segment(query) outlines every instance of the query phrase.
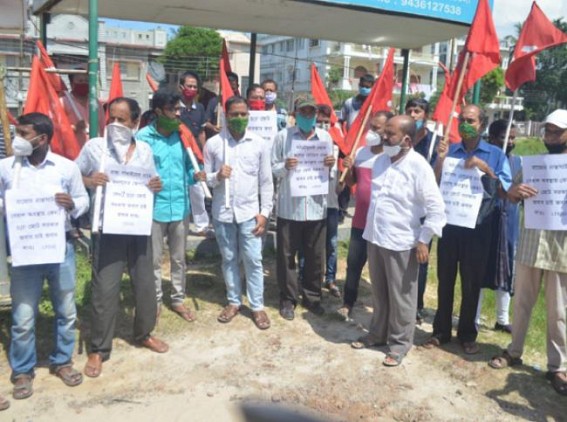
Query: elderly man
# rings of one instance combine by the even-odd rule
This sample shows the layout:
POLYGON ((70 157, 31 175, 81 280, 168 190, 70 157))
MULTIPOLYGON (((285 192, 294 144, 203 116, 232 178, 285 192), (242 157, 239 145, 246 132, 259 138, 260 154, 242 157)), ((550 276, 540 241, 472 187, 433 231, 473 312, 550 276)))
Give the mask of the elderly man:
MULTIPOLYGON (((75 342, 76 309, 74 292, 75 288, 75 259, 74 246, 71 238, 67 236, 66 253, 63 263, 49 263, 12 266, 10 290, 12 302, 12 317, 11 340, 9 351, 9 360, 12 371, 11 379, 14 385, 13 395, 14 399, 25 399, 33 394, 34 367, 37 363, 35 336, 35 322, 42 293, 44 280, 48 282, 49 292, 55 315, 55 341, 54 348, 49 358, 50 372, 58 377, 68 386, 76 386, 82 382, 82 374, 72 367, 72 358, 75 342)), ((2 197, 9 190, 42 190, 49 192, 52 188, 56 189, 55 202, 67 212, 69 216, 77 217, 88 210, 88 196, 82 184, 80 172, 75 163, 50 151, 49 144, 53 135, 53 123, 49 117, 40 113, 29 113, 19 117, 12 146, 15 156, 9 157, 0 161, 0 182, 2 197), (18 175, 15 164, 17 159, 21 160, 21 168, 18 175)), ((0 399, 0 409, 4 403, 0 399)))
POLYGON ((294 309, 298 302, 299 290, 297 275, 296 255, 301 247, 305 258, 302 288, 303 294, 303 305, 317 315, 323 314, 324 310, 321 304, 321 284, 323 277, 323 266, 325 254, 327 194, 299 196, 291 196, 291 180, 294 170, 298 164, 298 159, 291 154, 294 141, 306 141, 324 143, 330 153, 324 159, 323 165, 329 169, 333 167, 335 159, 331 153, 333 144, 329 133, 316 127, 316 104, 310 99, 300 99, 296 105, 296 126, 280 131, 275 137, 271 159, 273 176, 280 179, 277 209, 277 275, 280 292, 280 315, 287 320, 294 320, 294 309))
MULTIPOLYGON (((84 372, 88 377, 98 377, 102 372, 102 363, 110 358, 112 343, 120 299, 120 285, 125 265, 129 272, 134 294, 135 311, 134 324, 134 342, 157 353, 166 353, 169 348, 167 344, 150 334, 156 326, 157 306, 155 285, 153 275, 153 260, 151 236, 96 233, 93 237, 93 249, 92 312, 90 350, 84 372)), ((94 191, 99 185, 104 187, 109 180, 108 176, 101 168, 101 160, 110 163, 143 168, 154 174, 156 173, 152 151, 149 145, 134 139, 133 131, 138 125, 141 109, 134 99, 120 97, 113 100, 109 105, 109 121, 106 138, 93 138, 85 145, 76 161, 81 171, 85 185, 94 191)), ((155 175, 149 182, 148 188, 155 193, 161 191, 161 180, 155 175)))
POLYGON ((239 261, 243 262, 246 279, 246 289, 253 320, 256 326, 263 330, 270 327, 270 321, 264 309, 264 285, 261 248, 262 244, 261 237, 265 232, 267 223, 272 207, 273 186, 270 163, 270 153, 265 147, 265 143, 262 138, 247 130, 248 118, 248 107, 244 99, 235 96, 226 101, 227 130, 209 140, 205 147, 205 171, 208 183, 214 188, 212 212, 217 241, 222 257, 222 269, 227 289, 228 304, 217 318, 220 323, 229 323, 240 312, 242 289, 239 271, 239 261), (230 186, 228 206, 227 208, 225 185, 230 186))
POLYGON ((368 334, 352 344, 355 349, 379 345, 388 345, 388 351, 383 362, 384 366, 398 366, 412 347, 415 327, 414 319, 417 309, 418 263, 427 262, 429 253, 428 245, 434 235, 440 236, 446 221, 443 200, 432 169, 425 159, 411 148, 417 131, 414 120, 408 116, 396 116, 387 121, 384 136, 383 154, 375 160, 372 175, 372 196, 363 237, 368 241, 368 260, 372 286, 374 311, 368 334), (419 221, 424 216, 424 223, 419 221))
MULTIPOLYGON (((423 345, 427 348, 437 347, 451 340, 454 291, 458 267, 461 275, 462 295, 457 336, 466 354, 477 354, 479 350, 476 340, 478 333, 475 319, 481 286, 484 280, 489 258, 488 254, 493 226, 492 212, 490 208, 491 201, 487 200, 485 211, 481 209, 474 229, 448 224, 443 230, 443 235, 438 244, 438 309, 434 320, 432 337, 423 345)), ((445 141, 440 142, 438 148, 438 157, 435 167, 436 176, 440 181, 444 162, 446 156, 465 160, 465 167, 470 168, 477 167, 483 174, 483 183, 490 191, 490 196, 495 197, 503 191, 507 191, 511 184, 510 168, 507 158, 501 149, 482 140, 481 135, 486 124, 486 119, 482 110, 476 104, 464 107, 459 118, 459 133, 463 142, 449 146, 445 141)))
MULTIPOLYGON (((567 397, 567 346, 566 323, 567 289, 567 230, 539 230, 522 228, 516 258, 517 262, 514 307, 514 321, 512 327, 512 341, 502 355, 493 358, 488 364, 496 369, 520 365, 531 313, 538 297, 543 279, 547 314, 547 378, 558 393, 567 397)), ((547 116, 545 123, 544 142, 549 154, 567 154, 567 110, 559 109, 547 116)), ((508 191, 508 198, 515 203, 538 195, 538 191, 528 184, 517 183, 508 191)), ((564 176, 564 170, 556 170, 556 174, 564 176)))

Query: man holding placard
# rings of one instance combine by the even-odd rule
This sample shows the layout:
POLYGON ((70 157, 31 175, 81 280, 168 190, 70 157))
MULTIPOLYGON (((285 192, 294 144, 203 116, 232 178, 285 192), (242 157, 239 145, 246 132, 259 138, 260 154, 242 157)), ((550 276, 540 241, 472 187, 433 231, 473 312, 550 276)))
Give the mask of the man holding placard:
POLYGON ((0 160, 0 178, 5 205, 12 256, 11 290, 12 304, 12 325, 9 358, 12 369, 13 395, 14 399, 25 399, 33 394, 34 368, 37 362, 35 342, 35 321, 45 279, 47 279, 56 320, 55 347, 50 357, 50 372, 60 378, 67 386, 76 386, 82 382, 82 375, 72 367, 72 356, 74 348, 76 312, 74 291, 75 287, 75 258, 72 240, 65 232, 70 228, 69 217, 77 218, 88 210, 88 197, 81 180, 80 171, 74 163, 50 151, 49 144, 53 134, 53 123, 49 117, 40 113, 30 113, 19 117, 12 146, 15 156, 0 160))
POLYGON ((332 139, 326 131, 316 128, 316 105, 311 99, 300 99, 296 104, 296 126, 280 131, 275 138, 271 157, 273 175, 280 180, 277 210, 277 275, 280 292, 280 315, 285 319, 290 320, 294 319, 294 310, 299 298, 296 257, 298 250, 302 248, 305 260, 302 288, 303 298, 303 305, 319 316, 325 312, 321 304, 322 270, 325 257, 326 216, 329 173, 335 162, 332 152, 332 139))
MULTIPOLYGON (((92 190, 99 188, 95 197, 104 192, 103 199, 102 232, 95 222, 100 220, 99 216, 93 214, 93 266, 91 340, 90 351, 84 371, 88 377, 98 377, 102 371, 102 362, 110 358, 116 318, 119 309, 120 287, 124 266, 128 267, 134 294, 135 309, 134 326, 134 339, 136 343, 158 353, 168 352, 168 345, 150 334, 156 326, 157 312, 156 290, 153 275, 153 259, 151 237, 153 194, 161 190, 161 182, 156 173, 152 150, 147 143, 135 141, 133 134, 138 125, 141 111, 137 102, 133 99, 121 97, 113 100, 109 105, 109 123, 106 128, 106 138, 94 138, 87 142, 76 161, 81 171, 85 185, 92 190), (117 220, 121 220, 123 224, 113 224, 117 220)), ((95 213, 99 211, 95 205, 95 213)))
POLYGON ((478 331, 475 320, 481 286, 484 280, 490 246, 494 208, 498 195, 508 190, 511 184, 510 166, 504 152, 497 147, 480 139, 486 124, 484 112, 475 104, 464 107, 459 118, 459 132, 462 142, 448 146, 446 138, 439 143, 435 172, 444 198, 448 223, 443 230, 443 234, 438 244, 438 309, 434 320, 432 337, 423 345, 427 348, 437 347, 451 340, 454 291, 458 267, 460 273, 462 288, 462 295, 457 336, 466 354, 478 354, 479 348, 476 342, 478 331))
POLYGON ((508 192, 508 198, 515 203, 525 201, 525 228, 522 228, 517 253, 514 305, 514 319, 512 327, 512 341, 504 352, 490 361, 489 365, 496 369, 522 364, 521 357, 532 311, 536 303, 543 279, 547 317, 547 378, 558 393, 567 397, 567 341, 566 324, 567 288, 567 231, 566 202, 567 194, 565 194, 567 161, 567 110, 558 109, 545 118, 544 143, 550 154, 523 158, 523 182, 515 184, 508 192), (540 213, 528 211, 528 206, 538 209, 537 201, 546 201, 540 209, 540 213), (553 199, 549 199, 551 195, 558 195, 553 199))

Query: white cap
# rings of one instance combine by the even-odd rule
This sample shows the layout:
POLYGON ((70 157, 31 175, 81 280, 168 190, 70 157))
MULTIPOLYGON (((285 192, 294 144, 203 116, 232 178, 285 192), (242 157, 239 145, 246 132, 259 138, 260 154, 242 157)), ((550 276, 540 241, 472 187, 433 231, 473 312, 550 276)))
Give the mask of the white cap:
POLYGON ((553 112, 547 116, 547 117, 545 121, 546 125, 547 123, 552 124, 562 129, 567 129, 567 110, 563 109, 558 109, 553 112))

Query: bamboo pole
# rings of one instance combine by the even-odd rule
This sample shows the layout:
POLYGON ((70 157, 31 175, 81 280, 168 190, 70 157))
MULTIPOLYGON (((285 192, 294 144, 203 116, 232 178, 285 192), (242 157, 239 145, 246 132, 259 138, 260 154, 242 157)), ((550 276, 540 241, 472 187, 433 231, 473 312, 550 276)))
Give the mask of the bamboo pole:
POLYGON ((452 125, 452 122, 454 118, 454 114, 456 110, 457 102, 455 99, 458 99, 460 95, 464 78, 470 57, 470 52, 466 51, 465 56, 459 77, 455 94, 452 104, 451 111, 448 122, 446 130, 444 137, 442 141, 443 143, 448 144, 452 125))
POLYGON ((509 141, 509 137, 513 120, 514 113, 516 100, 518 95, 518 90, 515 90, 513 94, 512 104, 507 126, 505 134, 505 139, 503 145, 503 152, 506 153, 506 151, 509 141))
MULTIPOLYGON (((368 120, 372 111, 372 106, 370 103, 369 106, 364 117, 361 125, 358 132, 354 143, 349 156, 352 159, 355 155, 363 133, 364 133, 365 128, 368 120)), ((346 168, 341 175, 340 180, 339 178, 339 183, 343 183, 350 168, 346 168)))

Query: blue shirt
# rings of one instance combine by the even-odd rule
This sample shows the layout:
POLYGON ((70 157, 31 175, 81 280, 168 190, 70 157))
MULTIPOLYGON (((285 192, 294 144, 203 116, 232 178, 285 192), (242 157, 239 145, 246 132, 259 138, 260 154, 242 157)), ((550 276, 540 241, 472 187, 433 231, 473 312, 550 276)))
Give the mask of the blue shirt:
POLYGON ((177 131, 172 133, 169 137, 165 137, 156 130, 155 123, 145 127, 136 134, 136 139, 148 144, 152 151, 157 173, 162 181, 163 189, 155 195, 153 220, 160 222, 182 221, 190 212, 190 205, 188 193, 188 187, 194 184, 194 169, 177 131))
POLYGON ((428 157, 431 146, 431 143, 433 138, 433 134, 430 130, 426 130, 425 137, 421 138, 419 142, 413 146, 413 149, 421 155, 432 164, 436 161, 437 157, 437 153, 436 149, 439 142, 439 137, 435 142, 430 160, 428 160, 428 157))

